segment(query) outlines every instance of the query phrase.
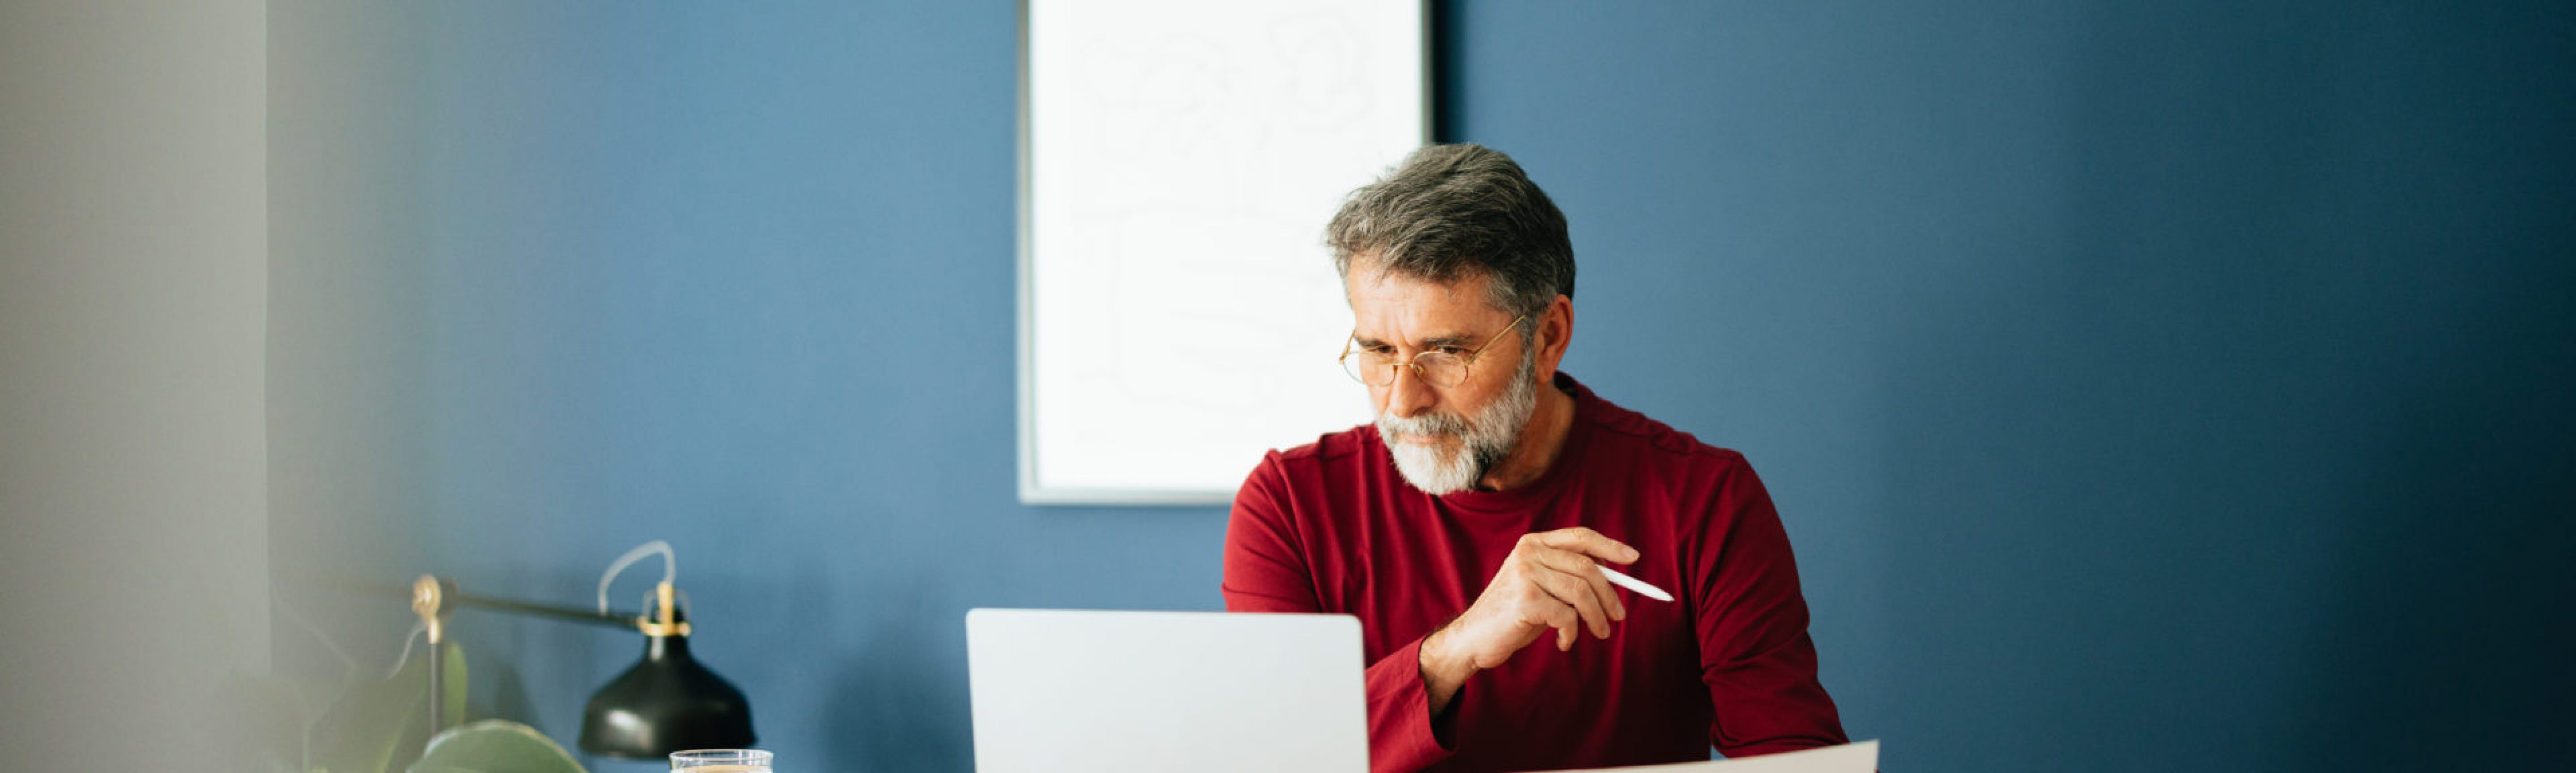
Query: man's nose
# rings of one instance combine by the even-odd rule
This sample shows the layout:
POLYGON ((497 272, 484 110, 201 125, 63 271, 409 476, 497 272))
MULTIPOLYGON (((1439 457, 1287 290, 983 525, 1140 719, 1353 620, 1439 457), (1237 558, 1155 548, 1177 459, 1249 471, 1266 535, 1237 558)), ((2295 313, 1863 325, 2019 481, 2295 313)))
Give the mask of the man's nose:
POLYGON ((1394 376, 1388 387, 1386 412, 1399 418, 1411 418, 1427 411, 1437 403, 1436 396, 1430 386, 1423 381, 1416 369, 1408 365, 1395 365, 1394 376))

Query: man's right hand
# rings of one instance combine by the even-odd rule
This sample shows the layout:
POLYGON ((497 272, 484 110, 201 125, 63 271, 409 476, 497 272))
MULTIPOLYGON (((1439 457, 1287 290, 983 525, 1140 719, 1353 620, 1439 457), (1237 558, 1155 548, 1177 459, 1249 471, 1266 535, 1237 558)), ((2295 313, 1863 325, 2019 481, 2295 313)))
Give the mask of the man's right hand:
POLYGON ((1476 601, 1458 618, 1426 638, 1421 646, 1421 668, 1433 715, 1440 713, 1474 671, 1497 667, 1550 630, 1555 630, 1558 649, 1569 650, 1584 629, 1608 639, 1612 622, 1624 620, 1626 611, 1614 588, 1598 570, 1599 563, 1630 564, 1640 556, 1635 549, 1586 528, 1578 527, 1524 536, 1476 601))

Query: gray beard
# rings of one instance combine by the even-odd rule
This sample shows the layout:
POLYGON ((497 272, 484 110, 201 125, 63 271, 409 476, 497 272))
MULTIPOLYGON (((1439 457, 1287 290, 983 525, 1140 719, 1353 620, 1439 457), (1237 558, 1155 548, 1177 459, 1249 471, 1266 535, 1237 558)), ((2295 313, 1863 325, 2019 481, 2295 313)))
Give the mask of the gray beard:
POLYGON ((1536 407, 1535 348, 1527 348, 1506 392, 1476 414, 1472 420, 1448 414, 1427 413, 1408 419, 1381 413, 1375 421, 1401 475, 1413 486, 1435 497, 1472 488, 1495 465, 1508 456, 1536 407), (1427 436, 1464 440, 1454 445, 1420 446, 1395 440, 1398 435, 1427 436))

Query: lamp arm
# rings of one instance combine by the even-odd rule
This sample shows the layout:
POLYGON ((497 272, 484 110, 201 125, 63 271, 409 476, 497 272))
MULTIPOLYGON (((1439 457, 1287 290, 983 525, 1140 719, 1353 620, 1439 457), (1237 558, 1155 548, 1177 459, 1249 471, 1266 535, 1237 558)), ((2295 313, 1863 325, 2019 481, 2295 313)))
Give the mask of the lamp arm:
POLYGON ((623 628, 635 628, 642 615, 638 613, 615 611, 597 611, 586 608, 541 604, 456 592, 456 603, 460 606, 581 623, 623 628))
MULTIPOLYGON (((536 603, 462 592, 453 580, 425 574, 422 579, 408 586, 350 581, 330 583, 342 588, 370 595, 407 597, 412 599, 414 612, 422 612, 425 603, 442 620, 459 608, 474 608, 506 613, 622 628, 637 628, 645 613, 620 610, 600 611, 582 607, 536 603), (424 591, 423 581, 430 584, 424 591)), ((432 615, 424 613, 425 624, 432 615)))

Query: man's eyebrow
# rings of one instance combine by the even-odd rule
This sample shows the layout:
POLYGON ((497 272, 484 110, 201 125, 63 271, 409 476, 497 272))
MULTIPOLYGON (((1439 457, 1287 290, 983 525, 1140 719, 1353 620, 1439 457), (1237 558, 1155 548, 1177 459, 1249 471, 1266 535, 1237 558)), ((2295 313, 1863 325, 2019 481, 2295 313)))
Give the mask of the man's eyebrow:
MULTIPOLYGON (((1453 333, 1421 340, 1415 343, 1415 349, 1430 349, 1446 347, 1461 347, 1474 342, 1469 334, 1461 333, 1453 333)), ((1385 341, 1363 334, 1355 334, 1352 339, 1363 348, 1376 348, 1384 345, 1385 341)))

